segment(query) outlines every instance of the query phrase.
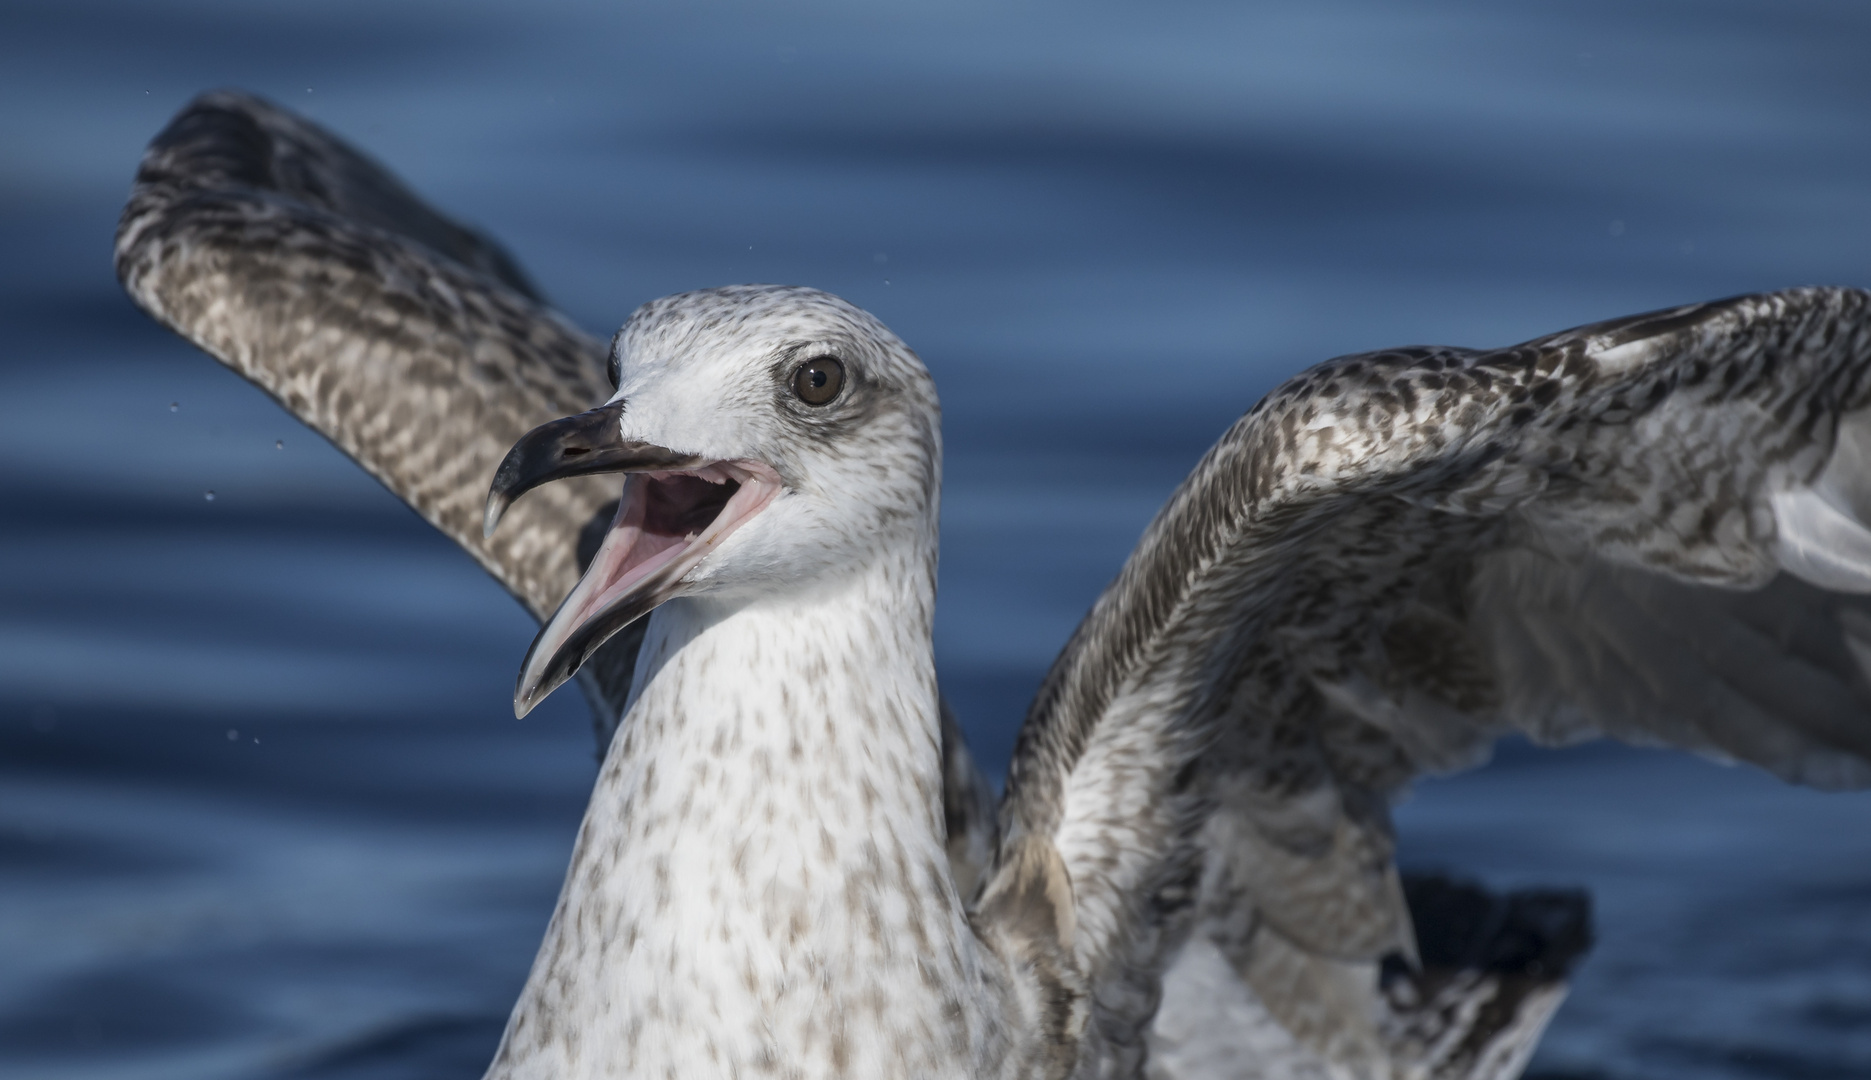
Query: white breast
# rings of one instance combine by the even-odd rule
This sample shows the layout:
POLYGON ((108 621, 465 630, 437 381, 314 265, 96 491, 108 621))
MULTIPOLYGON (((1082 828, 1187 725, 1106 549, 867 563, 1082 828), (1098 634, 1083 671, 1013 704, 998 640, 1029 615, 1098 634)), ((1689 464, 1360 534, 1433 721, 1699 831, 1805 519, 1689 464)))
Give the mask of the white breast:
POLYGON ((636 696, 597 782, 557 911, 489 1077, 505 1079, 748 1074, 886 1077, 972 1076, 995 1051, 999 1020, 978 994, 977 952, 948 871, 942 833, 936 692, 926 617, 904 612, 903 577, 875 566, 861 581, 811 606, 755 606, 736 610, 689 599, 657 611, 644 647, 636 696))

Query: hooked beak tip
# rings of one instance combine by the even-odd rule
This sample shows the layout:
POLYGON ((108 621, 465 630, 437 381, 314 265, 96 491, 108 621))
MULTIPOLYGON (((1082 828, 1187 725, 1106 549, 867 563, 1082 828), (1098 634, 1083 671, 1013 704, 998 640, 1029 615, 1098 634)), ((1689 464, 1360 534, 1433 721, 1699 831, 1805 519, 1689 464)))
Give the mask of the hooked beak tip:
POLYGON ((494 533, 511 500, 504 498, 497 492, 490 492, 484 511, 483 522, 483 539, 490 539, 494 533))

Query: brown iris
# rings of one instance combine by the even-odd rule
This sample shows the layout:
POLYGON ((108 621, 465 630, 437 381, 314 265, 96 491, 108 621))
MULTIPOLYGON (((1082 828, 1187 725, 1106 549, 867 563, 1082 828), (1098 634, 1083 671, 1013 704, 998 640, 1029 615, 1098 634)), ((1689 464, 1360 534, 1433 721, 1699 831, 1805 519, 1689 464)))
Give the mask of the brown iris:
POLYGON ((793 378, 793 387, 797 396, 808 404, 817 406, 828 403, 838 395, 844 383, 845 373, 842 363, 833 356, 819 356, 802 363, 795 371, 793 378))

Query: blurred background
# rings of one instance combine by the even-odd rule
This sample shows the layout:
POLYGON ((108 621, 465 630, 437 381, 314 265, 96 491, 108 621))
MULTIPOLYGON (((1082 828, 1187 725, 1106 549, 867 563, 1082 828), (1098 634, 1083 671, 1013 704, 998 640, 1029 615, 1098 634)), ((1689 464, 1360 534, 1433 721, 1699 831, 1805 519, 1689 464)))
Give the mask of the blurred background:
MULTIPOLYGON (((1281 378, 1331 355, 1411 342, 1491 346, 1648 308, 1802 283, 1871 284, 1871 6, 1798 0, 1541 3, 900 3, 8 2, 0 13, 0 1043, 0 1076, 45 1078, 479 1077, 544 928, 595 766, 584 703, 570 691, 516 722, 507 697, 533 623, 470 561, 270 401, 133 310, 111 277, 111 232, 143 145, 197 91, 242 86, 307 114, 387 163, 437 206, 501 238, 572 318, 605 335, 646 298, 729 281, 786 281, 829 288, 874 311, 922 353, 943 391, 948 455, 938 633, 940 673, 983 761, 998 773, 1042 671, 1171 487, 1228 423, 1281 378)), ((1421 785, 1398 813, 1404 862, 1505 884, 1580 884, 1596 894, 1601 937, 1532 1069, 1544 1078, 1871 1076, 1871 799, 1792 790, 1751 772, 1602 744, 1553 753, 1507 744, 1487 770, 1421 785)))

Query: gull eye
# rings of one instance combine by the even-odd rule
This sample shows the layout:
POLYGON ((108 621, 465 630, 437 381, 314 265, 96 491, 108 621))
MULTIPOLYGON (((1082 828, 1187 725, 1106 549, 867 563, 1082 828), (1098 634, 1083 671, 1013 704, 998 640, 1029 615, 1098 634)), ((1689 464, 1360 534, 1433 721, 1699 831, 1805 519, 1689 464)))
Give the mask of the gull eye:
POLYGON ((618 389, 620 381, 620 361, 617 353, 614 348, 608 355, 606 365, 606 374, 613 391, 618 389))
POLYGON ((793 387, 797 396, 807 404, 816 406, 826 404, 835 398, 841 390, 845 379, 845 371, 841 361, 831 356, 820 356, 806 361, 795 370, 793 378, 793 387))

